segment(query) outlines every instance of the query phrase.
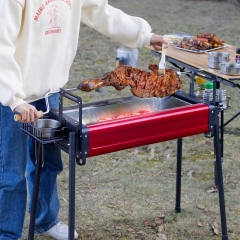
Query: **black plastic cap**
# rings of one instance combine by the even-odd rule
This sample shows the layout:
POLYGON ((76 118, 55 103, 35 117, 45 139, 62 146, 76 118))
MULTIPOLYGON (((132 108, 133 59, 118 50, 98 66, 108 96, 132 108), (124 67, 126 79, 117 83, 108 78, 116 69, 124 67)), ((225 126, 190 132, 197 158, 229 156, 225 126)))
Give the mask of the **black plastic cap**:
POLYGON ((236 54, 240 54, 240 48, 237 48, 236 50, 236 54))

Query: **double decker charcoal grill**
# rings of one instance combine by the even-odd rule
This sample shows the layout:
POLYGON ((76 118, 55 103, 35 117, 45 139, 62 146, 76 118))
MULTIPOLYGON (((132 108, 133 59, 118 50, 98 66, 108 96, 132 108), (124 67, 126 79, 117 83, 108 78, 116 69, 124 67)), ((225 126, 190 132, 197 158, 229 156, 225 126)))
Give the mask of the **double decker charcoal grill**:
POLYGON ((39 182, 43 160, 43 151, 44 145, 52 143, 56 144, 64 151, 69 154, 69 234, 68 239, 73 240, 74 236, 75 214, 75 165, 85 165, 88 157, 99 155, 173 139, 177 139, 176 203, 175 208, 175 212, 180 212, 181 178, 182 154, 182 138, 189 136, 203 133, 210 137, 214 137, 214 148, 216 159, 216 166, 217 172, 221 219, 222 227, 222 239, 228 239, 227 233, 225 207, 222 174, 221 157, 221 146, 219 136, 219 132, 218 107, 213 104, 200 102, 195 96, 184 93, 180 91, 171 96, 163 98, 139 98, 132 96, 105 100, 83 104, 81 97, 74 93, 75 90, 68 90, 60 89, 60 101, 59 108, 54 110, 50 110, 48 118, 56 120, 61 123, 61 128, 49 130, 51 134, 46 138, 42 130, 29 123, 23 124, 23 131, 35 139, 35 149, 37 160, 35 182, 29 230, 29 235, 28 239, 33 239, 39 186, 39 182))

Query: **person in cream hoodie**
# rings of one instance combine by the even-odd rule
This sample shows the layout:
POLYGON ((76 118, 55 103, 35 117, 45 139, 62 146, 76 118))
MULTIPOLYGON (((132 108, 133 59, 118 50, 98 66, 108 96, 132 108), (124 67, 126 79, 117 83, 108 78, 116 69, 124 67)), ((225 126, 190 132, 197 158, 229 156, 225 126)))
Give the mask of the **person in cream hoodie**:
MULTIPOLYGON (((81 22, 118 42, 131 48, 139 48, 145 45, 152 46, 155 50, 160 50, 164 42, 168 48, 169 42, 163 39, 161 35, 153 34, 150 26, 144 19, 126 14, 122 11, 109 5, 107 0, 0 0, 0 7, 0 131, 0 240, 21 239, 25 214, 27 194, 27 185, 29 192, 29 210, 31 206, 31 202, 34 183, 35 163, 35 158, 33 140, 21 131, 21 122, 14 122, 14 115, 17 111, 22 117, 22 122, 32 122, 38 120, 40 116, 38 110, 46 111, 46 106, 44 97, 47 92, 57 91, 67 83, 70 68, 75 56, 77 49, 81 22)), ((56 239, 68 239, 68 226, 62 223, 58 217, 60 206, 58 198, 56 181, 58 173, 63 169, 60 150, 53 146, 46 146, 44 154, 44 165, 42 169, 35 232, 39 234, 52 237, 56 239)), ((58 108, 58 94, 54 94, 49 98, 50 108, 58 108)), ((77 238, 77 232, 74 237, 77 238)))

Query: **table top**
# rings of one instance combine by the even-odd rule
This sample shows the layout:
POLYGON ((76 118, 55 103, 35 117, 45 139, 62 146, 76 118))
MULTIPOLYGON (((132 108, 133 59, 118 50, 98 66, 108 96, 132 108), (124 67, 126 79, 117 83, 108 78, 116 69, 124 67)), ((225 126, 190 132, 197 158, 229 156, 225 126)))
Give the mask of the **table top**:
MULTIPOLYGON (((195 53, 175 48, 173 45, 170 45, 166 52, 166 56, 176 60, 203 71, 219 77, 225 80, 233 81, 234 80, 240 80, 240 75, 236 75, 234 76, 223 74, 217 69, 213 69, 208 67, 208 54, 204 52, 200 53, 195 53)), ((224 44, 226 45, 221 49, 213 50, 215 52, 228 52, 230 55, 230 62, 235 62, 236 48, 237 47, 228 44, 224 44)), ((149 48, 153 50, 151 47, 149 48)), ((161 51, 158 52, 161 53, 161 51)))

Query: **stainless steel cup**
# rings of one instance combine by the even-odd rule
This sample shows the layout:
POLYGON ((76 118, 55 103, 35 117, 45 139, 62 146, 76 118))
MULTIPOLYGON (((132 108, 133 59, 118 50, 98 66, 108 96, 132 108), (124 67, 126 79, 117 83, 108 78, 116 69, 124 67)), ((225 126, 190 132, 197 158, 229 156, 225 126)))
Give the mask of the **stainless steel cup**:
POLYGON ((61 126, 61 124, 60 122, 53 119, 40 119, 35 122, 33 122, 33 126, 34 126, 37 132, 37 134, 36 132, 37 137, 42 138, 51 138, 56 137, 58 133, 61 126))
POLYGON ((220 69, 220 63, 229 62, 230 58, 229 59, 230 55, 230 54, 226 52, 212 52, 208 53, 208 65, 210 68, 219 69, 220 69))

